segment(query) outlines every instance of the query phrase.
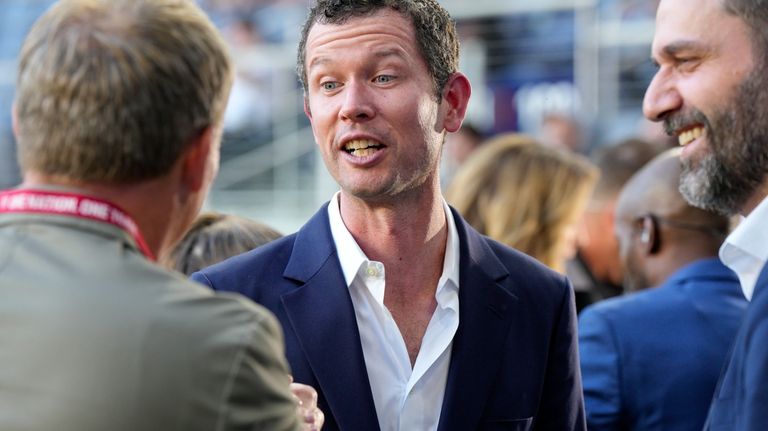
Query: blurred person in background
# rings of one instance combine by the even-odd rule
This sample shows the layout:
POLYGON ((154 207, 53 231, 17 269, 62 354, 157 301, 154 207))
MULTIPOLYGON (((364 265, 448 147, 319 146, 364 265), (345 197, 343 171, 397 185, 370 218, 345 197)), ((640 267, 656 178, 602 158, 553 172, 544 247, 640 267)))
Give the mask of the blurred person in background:
POLYGON ((579 343, 588 425, 590 431, 635 430, 698 431, 702 429, 719 374, 747 306, 735 274, 721 263, 717 256, 718 248, 728 233, 729 221, 727 217, 690 206, 677 189, 681 172, 679 150, 672 150, 661 155, 633 176, 621 193, 616 210, 616 231, 628 290, 638 292, 606 300, 586 308, 579 317, 579 343))
POLYGON ((662 0, 658 9, 651 55, 658 68, 644 98, 644 114, 651 120, 663 123, 668 134, 675 136, 683 147, 680 190, 687 200, 698 207, 730 215, 741 214, 744 218, 728 237, 719 252, 722 261, 738 275, 744 295, 750 302, 712 403, 705 428, 709 430, 750 431, 765 430, 768 426, 768 284, 768 122, 768 3, 764 0, 706 0, 698 1, 662 0))
POLYGON ((279 326, 269 311, 240 297, 215 293, 153 263, 173 245, 194 219, 217 172, 222 119, 233 76, 232 64, 222 38, 201 10, 187 0, 61 0, 36 22, 24 43, 20 57, 14 120, 23 185, 0 193, 0 306, 2 366, 0 370, 0 429, 5 431, 38 430, 79 431, 301 429, 300 412, 308 428, 322 426, 322 413, 315 408, 312 388, 300 387, 301 407, 293 401, 279 326))
POLYGON ((455 133, 447 134, 442 152, 440 169, 441 181, 441 186, 447 187, 458 170, 474 151, 478 149, 484 140, 482 133, 471 124, 464 122, 459 130, 455 133))
POLYGON ((262 223, 238 216, 211 212, 199 215, 184 236, 162 262, 167 268, 175 270, 187 275, 236 255, 243 253, 282 237, 280 233, 262 223))
POLYGON ((575 153, 586 153, 587 149, 585 144, 586 140, 586 132, 584 127, 580 120, 575 116, 570 114, 558 112, 549 112, 542 115, 538 138, 542 144, 558 148, 575 153))
POLYGON ((458 69, 459 46, 453 19, 436 0, 319 0, 311 10, 302 31, 296 66, 304 89, 304 107, 323 161, 341 189, 296 233, 192 275, 215 289, 242 292, 272 310, 284 325, 288 358, 296 380, 318 388, 319 404, 328 414, 326 429, 452 431, 495 428, 584 431, 585 427, 576 335, 576 314, 569 280, 526 255, 479 234, 446 204, 441 192, 439 172, 440 155, 446 134, 456 132, 462 124, 471 92, 470 82, 458 69))
POLYGON ((560 149, 543 146, 528 136, 517 134, 504 134, 491 139, 475 152, 458 172, 446 193, 446 199, 479 232, 531 256, 557 271, 564 272, 566 261, 576 254, 576 230, 598 176, 598 171, 586 158, 560 149))
POLYGON ((576 304, 579 311, 591 303, 622 294, 623 275, 619 261, 618 244, 614 234, 615 207, 620 192, 626 181, 649 161, 663 151, 663 147, 641 139, 630 138, 597 150, 591 159, 601 172, 578 231, 576 257, 567 263, 566 274, 573 284, 576 294, 576 304))

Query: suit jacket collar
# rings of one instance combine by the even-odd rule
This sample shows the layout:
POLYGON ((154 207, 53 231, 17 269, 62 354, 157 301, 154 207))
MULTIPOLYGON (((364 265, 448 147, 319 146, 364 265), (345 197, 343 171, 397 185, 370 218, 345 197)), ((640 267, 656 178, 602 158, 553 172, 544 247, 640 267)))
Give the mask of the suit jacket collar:
POLYGON ((309 364, 318 381, 319 386, 340 429, 359 430, 378 430, 379 426, 367 372, 352 302, 339 263, 330 230, 325 204, 297 234, 292 252, 283 276, 304 283, 299 288, 283 296, 282 301, 292 327, 300 343, 309 364))
POLYGON ((753 299, 759 294, 767 289, 768 289, 768 265, 763 267, 763 268, 758 278, 755 288, 753 299))
MULTIPOLYGON (((341 429, 377 430, 378 424, 353 307, 337 257, 324 205, 297 234, 292 254, 284 272, 285 277, 304 283, 299 289, 283 296, 283 302, 290 321, 333 414, 341 429)), ((494 371, 500 367, 504 345, 518 301, 510 289, 502 287, 502 281, 513 288, 514 282, 510 283, 509 273, 483 237, 473 229, 452 208, 460 243, 460 286, 459 291, 460 323, 453 342, 452 354, 439 427, 440 431, 475 429, 494 382, 494 371)))
POLYGON ((475 429, 482 414, 484 405, 495 383, 494 377, 501 364, 505 343, 515 312, 514 308, 519 305, 518 298, 510 291, 515 287, 508 271, 491 249, 486 239, 471 227, 453 209, 460 241, 460 287, 459 291, 460 323, 453 344, 451 360, 439 427, 439 431, 475 429), (502 282, 512 289, 502 288, 502 282))
POLYGON ((697 260, 682 267, 670 275, 664 282, 662 286, 672 285, 688 281, 692 279, 710 279, 737 280, 736 274, 725 266, 717 257, 703 259, 697 260))

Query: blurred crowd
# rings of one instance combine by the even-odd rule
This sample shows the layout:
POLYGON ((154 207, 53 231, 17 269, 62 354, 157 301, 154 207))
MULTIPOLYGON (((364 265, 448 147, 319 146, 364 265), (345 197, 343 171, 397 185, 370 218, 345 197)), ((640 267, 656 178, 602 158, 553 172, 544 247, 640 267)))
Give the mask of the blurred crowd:
POLYGON ((608 142, 572 105, 567 109, 543 109, 530 130, 514 130, 469 116, 470 79, 459 71, 458 33, 450 16, 437 1, 405 2, 397 8, 361 0, 202 0, 195 3, 172 0, 63 0, 38 19, 52 1, 5 1, 0 19, 0 75, 23 41, 16 84, 0 80, 0 108, 15 114, 0 123, 0 185, 17 186, 0 192, 0 319, 5 325, 0 341, 0 407, 0 429, 97 430, 116 417, 115 429, 327 429, 438 430, 488 429, 505 424, 520 430, 768 430, 764 403, 768 360, 764 345, 765 261, 766 167, 765 57, 766 37, 754 46, 747 35, 768 22, 763 2, 735 1, 726 11, 715 0, 704 1, 705 19, 689 25, 682 17, 699 11, 682 0, 599 2, 600 12, 631 20, 660 14, 652 54, 659 68, 645 95, 645 120, 627 127, 620 139, 608 142), (270 55, 269 46, 300 45, 298 90, 322 160, 340 188, 297 232, 281 233, 264 223, 233 214, 200 211, 219 169, 221 140, 246 135, 270 142, 274 104, 274 69, 244 67, 238 54, 270 55), (728 30, 721 39, 708 34, 713 22, 728 30), (690 91, 697 79, 716 95, 690 91), (123 13, 128 25, 113 25, 123 13))

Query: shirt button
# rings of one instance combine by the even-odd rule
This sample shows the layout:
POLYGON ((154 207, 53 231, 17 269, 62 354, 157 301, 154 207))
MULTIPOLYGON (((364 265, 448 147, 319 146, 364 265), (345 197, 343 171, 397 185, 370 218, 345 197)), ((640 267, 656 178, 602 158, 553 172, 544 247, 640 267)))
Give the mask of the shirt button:
POLYGON ((377 276, 378 272, 374 267, 368 267, 367 272, 368 276, 373 277, 377 276))

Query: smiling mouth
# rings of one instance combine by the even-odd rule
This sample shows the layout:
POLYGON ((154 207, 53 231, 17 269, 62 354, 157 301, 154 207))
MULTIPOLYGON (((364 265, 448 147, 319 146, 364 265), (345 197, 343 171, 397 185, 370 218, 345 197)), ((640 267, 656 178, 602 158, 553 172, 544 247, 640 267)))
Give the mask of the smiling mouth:
POLYGON ((350 141, 344 145, 343 150, 352 155, 358 157, 363 157, 372 155, 378 150, 384 147, 383 145, 375 141, 371 140, 364 140, 354 140, 350 141))
POLYGON ((692 128, 680 133, 678 136, 678 142, 680 146, 685 146, 689 144, 696 139, 700 137, 704 134, 705 130, 704 126, 698 126, 693 128, 692 128))

